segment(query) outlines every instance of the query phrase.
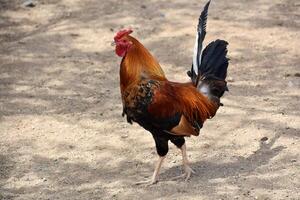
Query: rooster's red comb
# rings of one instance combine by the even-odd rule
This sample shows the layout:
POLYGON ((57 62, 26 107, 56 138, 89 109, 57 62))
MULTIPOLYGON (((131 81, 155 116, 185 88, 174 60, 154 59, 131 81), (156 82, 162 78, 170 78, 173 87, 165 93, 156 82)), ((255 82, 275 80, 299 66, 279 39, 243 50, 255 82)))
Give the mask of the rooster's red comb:
POLYGON ((123 37, 123 36, 131 34, 133 31, 134 30, 128 29, 123 29, 125 30, 121 30, 118 32, 117 33, 114 38, 116 40, 117 40, 123 37))

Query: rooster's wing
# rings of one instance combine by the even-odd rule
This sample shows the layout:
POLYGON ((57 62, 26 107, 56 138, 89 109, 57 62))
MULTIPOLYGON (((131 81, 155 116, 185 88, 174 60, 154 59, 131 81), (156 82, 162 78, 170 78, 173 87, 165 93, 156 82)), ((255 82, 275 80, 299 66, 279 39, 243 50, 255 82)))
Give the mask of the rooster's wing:
POLYGON ((144 79, 138 84, 127 89, 122 95, 124 107, 124 114, 126 114, 128 122, 134 121, 149 131, 162 130, 167 133, 177 135, 187 136, 194 135, 198 135, 203 123, 205 119, 211 117, 210 110, 212 106, 205 97, 201 95, 191 83, 181 84, 183 83, 175 83, 167 81, 160 81, 144 79))

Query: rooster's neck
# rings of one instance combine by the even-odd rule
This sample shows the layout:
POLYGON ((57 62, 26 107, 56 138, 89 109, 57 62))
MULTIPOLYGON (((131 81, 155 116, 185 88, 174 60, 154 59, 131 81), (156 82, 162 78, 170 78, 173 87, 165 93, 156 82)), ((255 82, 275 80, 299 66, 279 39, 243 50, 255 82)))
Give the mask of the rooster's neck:
POLYGON ((146 78, 158 80, 167 80, 162 69, 159 64, 156 60, 144 46, 135 39, 133 37, 131 40, 133 44, 132 45, 128 50, 128 51, 122 61, 120 69, 120 75, 121 89, 126 89, 126 88, 139 82, 142 78, 146 78))

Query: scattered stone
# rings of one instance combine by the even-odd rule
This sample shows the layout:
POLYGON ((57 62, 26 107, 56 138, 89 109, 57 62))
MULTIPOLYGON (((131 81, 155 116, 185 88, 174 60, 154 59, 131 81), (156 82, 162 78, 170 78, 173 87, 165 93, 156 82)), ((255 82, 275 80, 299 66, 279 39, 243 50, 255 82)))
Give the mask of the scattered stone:
POLYGON ((164 13, 160 13, 159 16, 164 18, 166 15, 164 13))
POLYGON ((268 137, 264 137, 260 139, 260 141, 264 142, 268 140, 268 137))
POLYGON ((294 76, 296 77, 300 77, 300 73, 295 73, 294 76))
POLYGON ((123 139, 128 138, 128 135, 122 135, 121 138, 123 139))
POLYGON ((80 35, 76 33, 71 33, 70 36, 74 37, 78 37, 80 35))
POLYGON ((234 79, 231 77, 229 77, 225 80, 228 82, 234 82, 234 79))
POLYGON ((36 3, 34 1, 30 0, 27 0, 22 4, 26 7, 31 7, 32 8, 36 6, 36 3))
POLYGON ((283 26, 284 25, 283 22, 278 22, 277 25, 279 26, 283 26))
POLYGON ((293 163, 298 161, 296 159, 292 159, 291 162, 293 163))

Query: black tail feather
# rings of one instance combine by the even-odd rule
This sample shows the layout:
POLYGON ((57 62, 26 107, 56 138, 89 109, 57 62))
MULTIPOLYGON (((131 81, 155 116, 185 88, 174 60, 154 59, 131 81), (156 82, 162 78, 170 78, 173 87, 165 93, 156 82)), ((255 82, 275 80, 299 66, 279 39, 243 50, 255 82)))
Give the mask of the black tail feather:
POLYGON ((198 79, 197 83, 197 87, 201 92, 207 96, 212 100, 220 104, 221 105, 219 98, 223 95, 225 91, 228 91, 226 79, 229 60, 226 56, 228 51, 227 48, 228 43, 223 40, 217 40, 210 43, 204 50, 202 55, 203 55, 199 71, 198 79))
POLYGON ((191 79, 193 83, 204 95, 208 96, 211 100, 216 102, 221 105, 220 101, 220 97, 224 94, 225 91, 228 91, 227 84, 225 80, 227 75, 228 61, 230 60, 226 57, 227 55, 227 47, 228 43, 223 40, 218 40, 211 42, 202 52, 202 44, 204 40, 206 33, 206 26, 209 4, 210 6, 210 0, 209 0, 205 6, 199 18, 193 57, 193 63, 190 71, 186 72, 191 79))
POLYGON ((226 41, 222 40, 217 40, 213 42, 212 42, 204 49, 203 53, 202 60, 199 70, 199 74, 203 77, 214 76, 218 79, 225 80, 225 79, 227 75, 228 61, 229 59, 226 57, 227 53, 227 47, 228 43, 226 41))

